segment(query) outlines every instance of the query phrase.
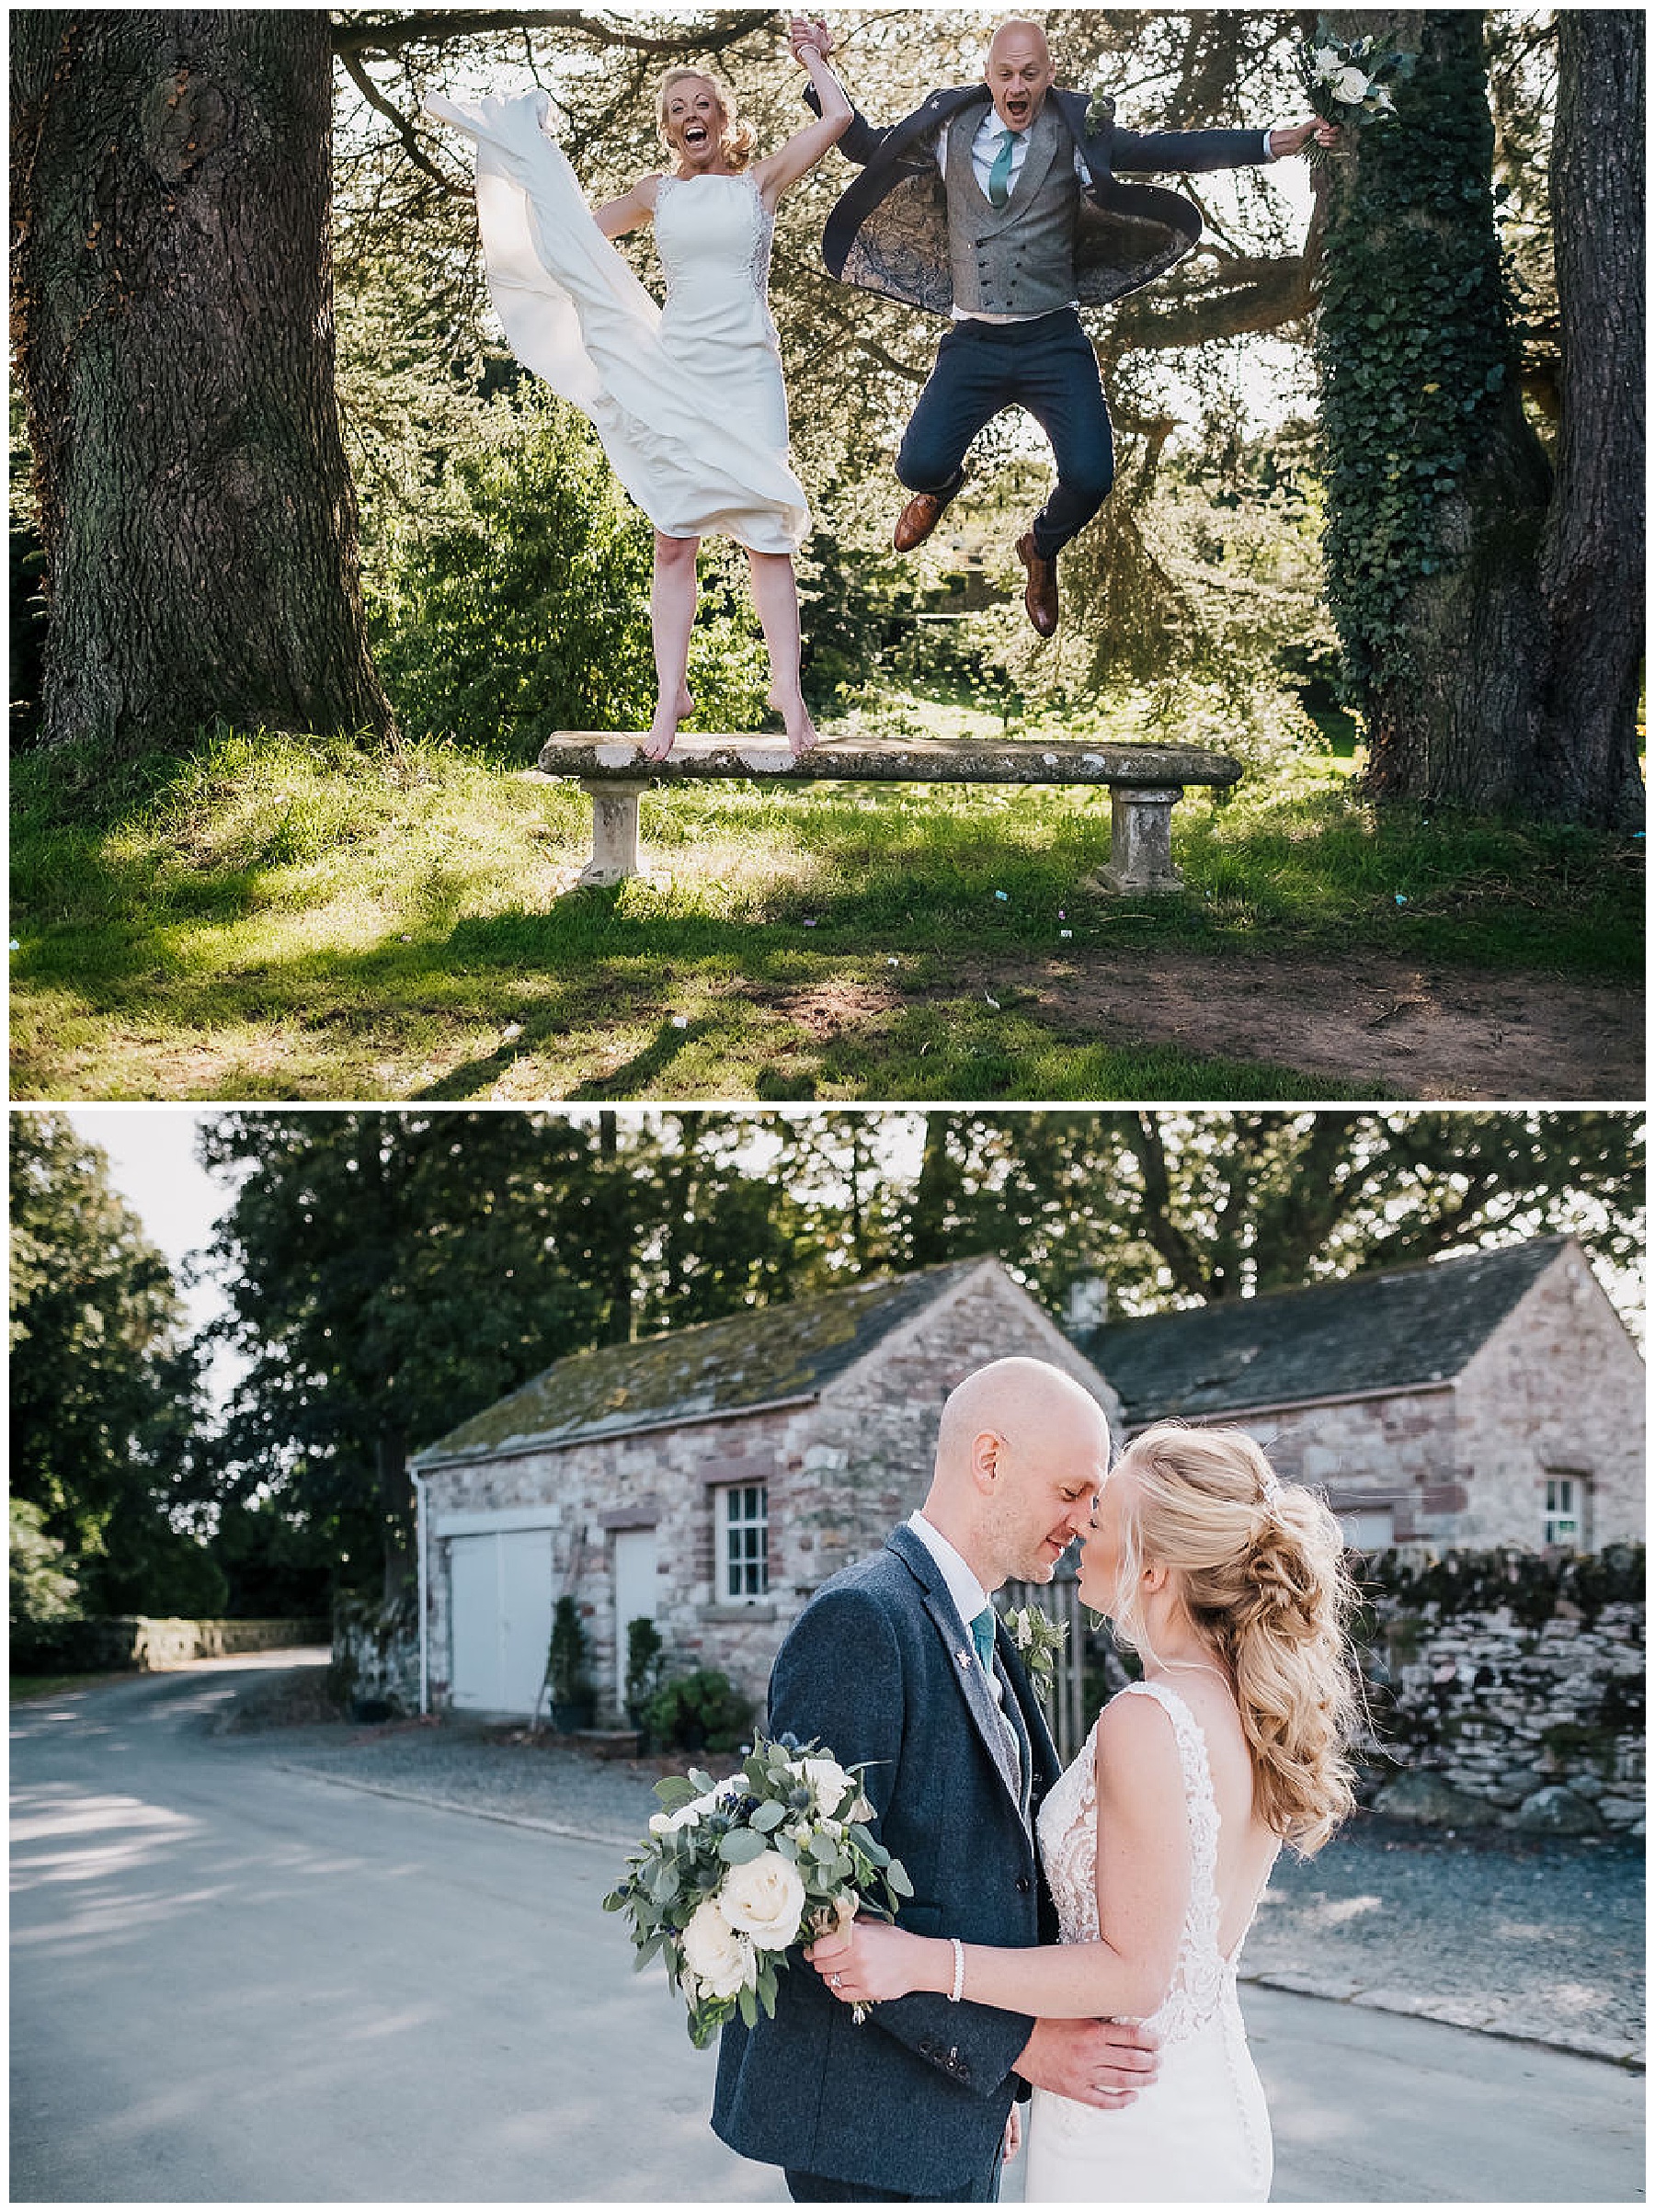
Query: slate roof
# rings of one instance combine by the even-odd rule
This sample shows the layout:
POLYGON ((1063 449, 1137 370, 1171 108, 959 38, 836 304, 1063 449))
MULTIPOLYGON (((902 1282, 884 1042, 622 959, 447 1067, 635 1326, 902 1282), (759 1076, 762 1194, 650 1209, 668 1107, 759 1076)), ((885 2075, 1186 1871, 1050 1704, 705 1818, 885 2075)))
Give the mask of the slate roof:
POLYGON ((862 1279, 847 1287, 786 1304, 769 1305, 628 1345, 605 1347, 565 1356, 508 1397, 464 1422, 416 1455, 418 1467, 512 1449, 599 1439, 667 1422, 751 1409, 816 1394, 889 1335, 989 1262, 979 1256, 904 1276, 862 1279))
POLYGON ((1105 1325, 1088 1333, 1079 1345, 1120 1394, 1128 1423, 1135 1428, 1168 1416, 1200 1418, 1345 1395, 1436 1385, 1455 1378, 1569 1240, 1558 1235, 1459 1258, 1384 1270, 1240 1300, 1105 1325))

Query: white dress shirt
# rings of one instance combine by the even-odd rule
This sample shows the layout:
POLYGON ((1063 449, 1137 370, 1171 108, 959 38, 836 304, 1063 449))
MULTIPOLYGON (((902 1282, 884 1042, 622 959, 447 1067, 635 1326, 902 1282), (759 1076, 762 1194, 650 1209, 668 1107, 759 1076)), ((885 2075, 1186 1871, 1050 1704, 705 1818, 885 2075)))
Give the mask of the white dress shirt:
MULTIPOLYGON (((919 1538, 942 1573, 949 1595, 968 1632, 966 1648, 979 1665, 971 1634, 971 1624, 990 1602, 988 1594, 956 1548, 926 1518, 918 1509, 910 1515, 908 1525, 919 1538)), ((1003 1702, 1002 1686, 995 1670, 991 1668, 984 1670, 997 1702, 1003 1702)))

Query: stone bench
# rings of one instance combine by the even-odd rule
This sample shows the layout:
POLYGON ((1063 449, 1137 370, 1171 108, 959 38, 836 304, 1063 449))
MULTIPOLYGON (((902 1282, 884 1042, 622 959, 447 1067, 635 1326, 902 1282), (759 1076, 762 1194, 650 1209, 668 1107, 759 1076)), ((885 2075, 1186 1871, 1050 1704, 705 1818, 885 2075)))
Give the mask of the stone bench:
POLYGON ((1188 785, 1227 788, 1240 780, 1242 765, 1225 754, 1191 747, 999 741, 923 736, 900 739, 849 733, 825 739, 817 748, 795 761, 782 738, 744 734, 681 735, 666 762, 645 760, 641 734, 565 731, 549 736, 539 756, 537 777, 578 779, 593 804, 592 850, 579 884, 612 885, 638 873, 638 802, 645 791, 708 779, 1106 786, 1113 795, 1109 861, 1090 880, 1097 889, 1140 895, 1177 890, 1183 881, 1170 856, 1170 811, 1188 785))

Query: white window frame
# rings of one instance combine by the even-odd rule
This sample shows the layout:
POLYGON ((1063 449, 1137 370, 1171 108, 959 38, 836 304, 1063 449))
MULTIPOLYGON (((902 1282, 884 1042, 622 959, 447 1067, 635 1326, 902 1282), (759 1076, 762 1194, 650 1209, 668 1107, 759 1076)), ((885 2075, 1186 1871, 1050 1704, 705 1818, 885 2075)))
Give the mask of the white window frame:
POLYGON ((1548 1471, 1544 1479, 1543 1528, 1542 1545, 1584 1553, 1589 1547, 1588 1518, 1591 1498, 1591 1479, 1578 1470, 1548 1471))
POLYGON ((716 1602, 738 1604, 759 1603, 769 1597, 769 1483, 759 1481, 719 1487, 716 1493, 715 1538, 717 1550, 716 1602))

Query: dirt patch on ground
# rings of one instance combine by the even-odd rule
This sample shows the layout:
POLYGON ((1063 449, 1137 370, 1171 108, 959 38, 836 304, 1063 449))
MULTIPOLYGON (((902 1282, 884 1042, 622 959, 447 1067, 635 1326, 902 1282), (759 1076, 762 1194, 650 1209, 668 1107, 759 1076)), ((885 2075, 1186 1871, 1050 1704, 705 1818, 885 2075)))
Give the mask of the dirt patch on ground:
POLYGON ((1379 955, 1208 955, 1170 951, 1087 961, 1031 962, 1023 971, 1002 961, 962 972, 976 989, 1015 983, 1031 991, 1046 1017, 1122 1043, 1174 1043, 1200 1054, 1267 1062, 1362 1088, 1377 1099, 1638 1100, 1644 1096, 1645 994, 1637 986, 1407 963, 1379 955))
POLYGON ((853 982, 833 981, 788 994, 780 1003, 780 1013, 818 1043, 828 1042, 874 1018, 890 1013, 900 1002, 896 995, 853 982))

